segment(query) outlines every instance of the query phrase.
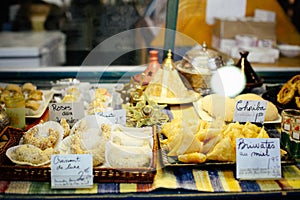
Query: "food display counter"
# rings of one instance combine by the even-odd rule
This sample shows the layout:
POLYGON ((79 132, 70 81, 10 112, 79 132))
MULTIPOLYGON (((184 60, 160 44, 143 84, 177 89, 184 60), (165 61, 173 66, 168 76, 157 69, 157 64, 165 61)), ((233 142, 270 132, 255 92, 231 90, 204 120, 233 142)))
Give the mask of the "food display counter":
MULTIPOLYGON (((279 91, 272 88, 279 89, 294 76, 300 84, 300 56, 292 58, 281 57, 272 64, 252 63, 253 69, 263 81, 263 85, 259 85, 245 100, 264 101, 260 96, 267 97, 266 112, 271 112, 271 119, 262 124, 234 122, 231 115, 227 119, 228 109, 240 99, 223 99, 224 106, 218 102, 204 105, 206 100, 215 96, 208 94, 204 95, 183 87, 183 83, 176 78, 179 72, 173 69, 172 62, 166 61, 161 69, 157 72, 160 76, 146 86, 141 83, 132 83, 134 75, 144 73, 148 65, 130 66, 50 66, 34 67, 0 66, 0 87, 5 88, 9 83, 24 87, 25 83, 31 83, 45 95, 39 100, 38 114, 26 114, 26 127, 22 130, 7 126, 3 128, 0 137, 0 199, 182 199, 296 199, 300 194, 300 163, 281 147, 285 147, 282 141, 280 148, 280 177, 278 177, 278 165, 274 167, 276 178, 237 179, 236 148, 236 139, 241 137, 266 138, 282 138, 280 113, 283 108, 276 105, 267 107, 268 103, 273 104, 279 91), (80 177, 72 175, 66 176, 60 174, 52 176, 55 170, 51 169, 49 154, 55 155, 62 154, 92 154, 92 163, 82 165, 87 166, 86 171, 79 171, 80 177), (58 103, 74 103, 76 111, 83 111, 85 117, 81 116, 78 122, 58 120, 52 124, 50 113, 56 108, 47 105, 58 103), (103 108, 114 110, 115 106, 126 109, 127 120, 136 126, 146 125, 148 127, 127 127, 113 124, 100 114, 103 108), (68 186, 89 182, 91 176, 80 176, 90 170, 91 165, 93 182, 89 188, 73 187, 67 188, 61 187, 66 182, 68 186), (125 95, 121 104, 117 103, 114 94, 121 91, 120 96, 125 95), (216 111, 225 110, 224 118, 220 120, 216 111), (84 111, 77 108, 81 99, 83 103, 84 111), (77 84, 76 80, 83 84, 81 88, 77 84), (96 98, 98 94, 101 100, 101 104, 96 98), (50 131, 45 134, 45 129, 50 131), (73 123, 70 128, 69 122, 73 123), (127 90, 122 90, 128 86, 127 90), (142 96, 143 91, 146 96, 142 96)), ((185 2, 180 5, 178 1, 167 1, 166 27, 188 35, 197 35, 198 39, 210 43, 205 35, 212 32, 199 24, 198 19, 202 18, 203 10, 196 15, 186 15, 188 8, 194 8, 185 2), (178 17, 178 25, 176 29, 177 13, 185 17, 178 17), (181 30, 189 27, 192 30, 181 30), (197 26, 193 26, 197 21, 197 26), (201 31, 196 30, 200 27, 201 31)), ((164 42, 164 50, 174 50, 175 31, 163 38, 159 34, 151 45, 163 47, 160 43, 164 42), (155 45, 157 39, 159 44, 155 45)), ((75 162, 69 156, 64 160, 60 156, 56 170, 67 170, 69 166, 63 169, 64 163, 75 162)), ((294 38, 284 33, 284 39, 291 42, 294 38)), ((291 97, 300 100, 300 88, 298 83, 298 94, 291 97)), ((26 91, 24 96, 31 101, 30 92, 26 91)), ((196 7, 201 9, 205 1, 201 1, 196 7)), ((67 105, 62 104, 60 109, 66 109, 67 105)), ((277 20, 285 25, 289 22, 277 20)), ((273 173, 270 169, 269 164, 266 171, 273 173)), ((253 10, 250 5, 246 12, 253 10)), ((66 116, 73 112, 64 112, 66 116)), ((74 168, 82 167, 74 164, 74 168)), ((233 109, 228 111, 232 114, 233 109)))
MULTIPOLYGON (((49 181, 27 180, 22 180, 22 178, 14 177, 10 180, 0 180, 0 197, 4 199, 97 199, 159 199, 163 198, 170 199, 261 199, 269 198, 276 199, 293 199, 300 195, 300 164, 289 160, 282 162, 282 178, 274 180, 242 180, 236 179, 236 165, 231 163, 215 165, 165 166, 162 157, 163 151, 160 145, 158 145, 155 155, 157 162, 155 167, 156 171, 152 182, 148 183, 142 180, 129 183, 116 181, 108 182, 101 182, 101 180, 94 183, 92 188, 86 189, 51 189, 51 185, 49 181)), ((128 83, 132 76, 145 70, 146 66, 102 66, 96 67, 83 66, 68 67, 12 68, 0 68, 0 78, 2 83, 13 83, 22 84, 26 82, 32 82, 40 89, 47 90, 51 89, 57 80, 73 78, 92 84, 103 84, 114 86, 118 84, 128 83)), ((253 68, 264 80, 264 85, 281 85, 295 75, 300 74, 300 68, 299 59, 295 59, 296 63, 294 66, 289 64, 274 64, 274 66, 265 66, 261 64, 253 64, 253 68)), ((188 103, 178 108, 175 106, 169 106, 169 116, 180 116, 180 113, 190 110, 193 105, 188 103)), ((265 124, 266 131, 274 137, 280 137, 280 122, 276 123, 265 124)), ((38 120, 47 120, 49 110, 48 109, 37 119, 26 121, 32 125, 41 122, 38 120)), ((191 116, 198 116, 194 112, 191 116)))

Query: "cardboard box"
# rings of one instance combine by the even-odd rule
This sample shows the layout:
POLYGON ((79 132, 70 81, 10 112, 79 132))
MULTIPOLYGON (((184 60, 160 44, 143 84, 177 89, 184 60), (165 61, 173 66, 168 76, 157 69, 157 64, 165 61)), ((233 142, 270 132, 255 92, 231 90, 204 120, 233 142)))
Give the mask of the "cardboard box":
MULTIPOLYGON (((231 56, 235 53, 234 49, 239 49, 235 36, 237 35, 255 36, 257 38, 257 42, 256 47, 267 48, 273 48, 276 44, 276 23, 274 22, 256 21, 251 18, 246 18, 243 20, 238 20, 216 19, 215 23, 212 28, 212 47, 222 52, 231 56)), ((265 61, 271 60, 269 61, 273 62, 275 60, 273 58, 265 61)), ((253 60, 257 61, 256 59, 253 60)))
POLYGON ((252 35, 256 36, 259 40, 264 40, 268 39, 271 40, 276 41, 276 23, 272 22, 265 22, 250 20, 238 20, 234 21, 232 20, 216 19, 214 24, 212 28, 213 35, 220 38, 221 39, 235 39, 236 34, 237 35, 252 35))

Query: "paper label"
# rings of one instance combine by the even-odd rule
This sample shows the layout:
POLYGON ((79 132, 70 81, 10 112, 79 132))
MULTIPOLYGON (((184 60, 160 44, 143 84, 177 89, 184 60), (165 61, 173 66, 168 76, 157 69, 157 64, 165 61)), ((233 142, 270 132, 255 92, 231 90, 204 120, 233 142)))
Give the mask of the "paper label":
POLYGON ((69 125, 72 126, 79 120, 83 118, 85 115, 84 111, 84 107, 83 102, 78 102, 74 103, 50 103, 49 106, 49 117, 51 121, 61 122, 59 121, 63 118, 65 118, 69 125))
POLYGON ((236 138, 236 175, 238 179, 246 179, 250 180, 263 179, 279 179, 282 177, 281 172, 280 142, 279 138, 236 138))
POLYGON ((236 103, 234 112, 234 116, 233 121, 244 122, 263 123, 264 121, 265 116, 267 107, 267 101, 263 100, 238 100, 236 103))
POLYGON ((68 154, 64 155, 51 155, 51 187, 56 189, 61 188, 89 188, 93 186, 93 167, 92 163, 93 163, 91 154, 68 154))
POLYGON ((121 109, 119 110, 115 110, 105 111, 97 113, 97 115, 104 117, 108 119, 114 124, 120 124, 124 126, 126 126, 126 111, 125 109, 121 109))

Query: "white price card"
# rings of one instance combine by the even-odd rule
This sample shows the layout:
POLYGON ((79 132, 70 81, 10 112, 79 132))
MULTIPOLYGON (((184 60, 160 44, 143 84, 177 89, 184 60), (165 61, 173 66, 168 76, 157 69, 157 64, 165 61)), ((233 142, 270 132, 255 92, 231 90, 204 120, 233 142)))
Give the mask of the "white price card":
POLYGON ((238 100, 236 103, 234 112, 234 116, 233 121, 244 122, 263 123, 264 121, 265 116, 267 107, 267 101, 263 100, 238 100))
POLYGON ((55 121, 60 122, 61 118, 65 118, 69 125, 72 126, 80 119, 82 119, 85 115, 83 102, 76 102, 72 103, 50 103, 49 106, 49 117, 51 121, 55 121))
POLYGON ((59 154, 61 155, 51 155, 51 188, 55 189, 70 188, 89 188, 93 187, 93 163, 91 154, 63 154, 65 155, 59 154))
POLYGON ((124 109, 121 109, 117 110, 105 111, 97 113, 97 115, 104 117, 108 119, 114 124, 120 124, 126 126, 126 110, 124 109))
POLYGON ((238 179, 252 180, 261 179, 279 179, 282 177, 281 170, 280 144, 279 138, 236 138, 236 175, 238 179))

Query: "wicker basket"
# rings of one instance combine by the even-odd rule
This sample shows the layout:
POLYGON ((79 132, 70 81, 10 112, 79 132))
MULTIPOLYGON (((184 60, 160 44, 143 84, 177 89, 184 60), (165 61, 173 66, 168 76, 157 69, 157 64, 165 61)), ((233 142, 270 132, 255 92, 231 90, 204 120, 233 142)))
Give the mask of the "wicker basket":
MULTIPOLYGON (((0 139, 3 136, 8 139, 5 145, 0 148, 0 180, 21 181, 51 181, 51 169, 49 165, 45 166, 37 167, 33 166, 17 165, 11 162, 5 154, 7 149, 18 144, 24 132, 20 129, 13 128, 8 126, 0 134, 0 139)), ((96 167, 93 168, 94 182, 104 182, 127 183, 151 183, 153 182, 156 171, 158 144, 157 131, 156 127, 153 127, 153 149, 152 153, 153 157, 153 161, 151 167, 147 168, 126 168, 122 169, 96 167)))

